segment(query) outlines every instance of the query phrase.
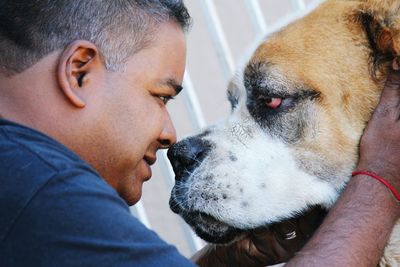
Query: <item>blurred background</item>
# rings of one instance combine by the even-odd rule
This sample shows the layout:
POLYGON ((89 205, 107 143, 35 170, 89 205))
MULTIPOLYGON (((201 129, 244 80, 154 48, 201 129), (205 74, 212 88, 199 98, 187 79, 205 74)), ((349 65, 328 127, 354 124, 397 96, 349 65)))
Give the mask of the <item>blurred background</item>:
MULTIPOLYGON (((201 127, 215 123, 229 115, 230 105, 226 98, 226 90, 228 82, 239 63, 240 65, 255 47, 256 40, 260 40, 271 32, 275 31, 316 7, 323 0, 186 0, 185 2, 193 19, 193 25, 187 36, 188 46, 186 71, 183 85, 184 89, 179 96, 168 104, 168 108, 172 116, 177 132, 178 140, 198 132, 201 127)), ((131 208, 133 214, 149 227, 158 233, 164 240, 176 246, 181 253, 188 257, 204 245, 200 239, 196 238, 189 228, 180 218, 169 209, 168 203, 171 189, 173 185, 174 176, 167 160, 165 151, 159 151, 157 164, 153 168, 153 176, 151 180, 144 184, 142 200, 138 204, 131 208)))

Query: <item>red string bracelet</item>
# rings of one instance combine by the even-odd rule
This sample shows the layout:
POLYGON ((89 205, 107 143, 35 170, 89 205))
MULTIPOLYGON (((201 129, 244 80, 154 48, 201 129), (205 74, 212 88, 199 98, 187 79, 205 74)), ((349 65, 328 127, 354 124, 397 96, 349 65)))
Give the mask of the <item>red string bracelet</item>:
POLYGON ((399 201, 400 201, 400 195, 392 185, 383 178, 373 173, 365 171, 354 171, 356 172, 352 172, 352 176, 359 175, 359 174, 368 176, 373 178, 377 180, 386 186, 392 193, 395 198, 399 201))

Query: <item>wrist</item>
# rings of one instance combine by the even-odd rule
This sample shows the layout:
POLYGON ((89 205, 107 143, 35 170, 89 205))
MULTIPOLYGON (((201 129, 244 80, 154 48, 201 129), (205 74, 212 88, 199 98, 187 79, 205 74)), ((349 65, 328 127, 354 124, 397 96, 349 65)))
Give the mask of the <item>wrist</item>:
POLYGON ((399 205, 388 190, 379 182, 364 175, 355 175, 350 181, 316 233, 303 249, 287 266, 371 266, 371 262, 378 262, 383 252, 385 246, 395 224, 400 215, 400 210, 399 205))
MULTIPOLYGON (((377 161, 367 160, 363 160, 361 158, 358 165, 355 169, 355 171, 365 171, 376 175, 382 178, 390 184, 396 192, 400 193, 400 172, 398 164, 393 164, 388 160, 381 160, 377 161)), ((374 178, 369 178, 372 179, 374 178)))
POLYGON ((393 186, 394 186, 398 193, 400 190, 400 175, 399 166, 398 166, 387 161, 376 163, 378 162, 371 162, 370 160, 370 163, 364 164, 362 160, 361 159, 358 165, 355 169, 355 171, 364 171, 373 173, 383 178, 387 181, 393 186))
POLYGON ((396 184, 395 182, 393 186, 390 182, 389 182, 383 177, 380 176, 375 173, 367 171, 354 171, 352 174, 352 176, 360 175, 364 175, 372 179, 374 179, 382 184, 391 192, 393 197, 397 200, 398 203, 400 203, 400 194, 394 185, 396 184))
MULTIPOLYGON (((354 188, 354 193, 361 198, 360 200, 364 202, 373 214, 376 210, 380 215, 386 216, 390 220, 396 221, 400 216, 400 204, 398 200, 393 196, 393 194, 384 184, 368 175, 362 174, 355 174, 352 178, 350 182, 354 188)), ((398 186, 394 187, 397 191, 398 186)), ((393 179, 389 181, 393 181, 393 179)))

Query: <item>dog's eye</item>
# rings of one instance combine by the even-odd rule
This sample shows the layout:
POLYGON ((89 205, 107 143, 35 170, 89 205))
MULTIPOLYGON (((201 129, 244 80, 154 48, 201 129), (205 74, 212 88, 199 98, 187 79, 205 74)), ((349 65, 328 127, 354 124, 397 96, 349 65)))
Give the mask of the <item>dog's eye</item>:
POLYGON ((275 109, 280 107, 282 103, 282 98, 267 98, 266 97, 265 102, 267 106, 268 107, 272 109, 275 109))
POLYGON ((285 99, 283 98, 277 97, 263 96, 259 96, 258 99, 259 103, 263 103, 267 107, 270 109, 278 109, 283 104, 284 104, 285 99))

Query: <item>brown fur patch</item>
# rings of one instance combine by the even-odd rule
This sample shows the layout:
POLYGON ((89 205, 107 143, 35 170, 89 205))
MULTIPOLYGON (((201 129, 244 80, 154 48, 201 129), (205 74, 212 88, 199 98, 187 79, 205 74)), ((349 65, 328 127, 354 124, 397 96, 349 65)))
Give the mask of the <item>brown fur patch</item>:
POLYGON ((298 150, 312 150, 323 159, 338 166, 348 166, 356 161, 358 153, 358 142, 364 127, 378 101, 380 92, 383 86, 388 68, 392 59, 398 55, 400 22, 399 17, 400 1, 344 1, 332 0, 324 3, 312 13, 281 31, 270 36, 267 41, 256 50, 250 62, 263 62, 271 65, 292 83, 303 84, 319 93, 318 103, 316 112, 318 121, 323 122, 310 129, 309 138, 298 144, 298 150))
MULTIPOLYGON (((359 139, 368 120, 379 99, 392 60, 400 56, 400 0, 373 0, 348 1, 331 0, 324 3, 312 13, 269 37, 254 53, 249 63, 255 64, 261 62, 274 66, 274 71, 287 78, 288 83, 304 85, 318 92, 319 96, 315 104, 314 115, 302 141, 296 144, 297 160, 302 167, 313 174, 338 186, 344 182, 338 176, 348 177, 357 160, 359 139)), ((396 245, 391 244, 391 248, 396 247, 385 257, 394 259, 400 255, 396 245)))

